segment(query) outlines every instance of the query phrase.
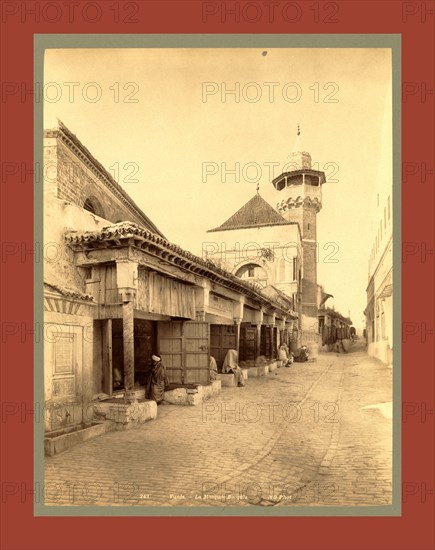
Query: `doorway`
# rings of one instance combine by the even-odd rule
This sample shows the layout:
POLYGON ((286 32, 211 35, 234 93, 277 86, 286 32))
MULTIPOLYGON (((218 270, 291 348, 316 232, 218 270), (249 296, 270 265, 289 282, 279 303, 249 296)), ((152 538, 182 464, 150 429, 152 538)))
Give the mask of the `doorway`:
POLYGON ((210 327, 210 355, 215 358, 219 372, 221 372, 224 359, 229 349, 236 349, 237 342, 236 341, 236 329, 235 325, 212 325, 210 327))
POLYGON ((258 330, 256 325, 252 325, 249 323, 242 323, 240 329, 240 345, 239 354, 240 362, 252 362, 253 365, 256 359, 257 347, 257 336, 258 330))
POLYGON ((203 384, 210 384, 210 374, 209 359, 210 355, 209 346, 209 326, 207 322, 185 321, 158 322, 158 349, 166 370, 170 384, 175 386, 203 384))
MULTIPOLYGON (((134 383, 135 387, 145 385, 152 366, 151 356, 156 352, 156 322, 142 319, 134 319, 134 383)), ((124 352, 123 329, 123 323, 122 319, 111 319, 111 364, 112 374, 111 378, 112 382, 111 388, 112 392, 124 389, 124 352)))

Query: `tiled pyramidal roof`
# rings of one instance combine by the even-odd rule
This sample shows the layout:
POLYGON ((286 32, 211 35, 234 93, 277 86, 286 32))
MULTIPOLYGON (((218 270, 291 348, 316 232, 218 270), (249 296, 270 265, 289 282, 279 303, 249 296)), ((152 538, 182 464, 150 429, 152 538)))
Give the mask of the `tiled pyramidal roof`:
POLYGON ((219 227, 209 230, 209 232, 227 230, 247 228, 260 225, 279 225, 290 224, 277 211, 258 194, 257 194, 251 199, 232 216, 219 227))

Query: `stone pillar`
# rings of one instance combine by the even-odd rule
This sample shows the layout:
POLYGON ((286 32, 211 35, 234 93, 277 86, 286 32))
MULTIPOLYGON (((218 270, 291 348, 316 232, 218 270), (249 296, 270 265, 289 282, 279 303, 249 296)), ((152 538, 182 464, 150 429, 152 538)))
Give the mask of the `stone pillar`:
POLYGON ((196 321, 198 321, 205 322, 206 318, 206 314, 204 310, 196 310, 196 321))
POLYGON ((277 350, 274 357, 274 348, 276 351, 278 347, 277 343, 277 339, 275 337, 275 330, 274 330, 277 325, 276 313, 273 313, 270 326, 271 349, 271 359, 277 358, 277 350))
POLYGON ((233 302, 233 319, 235 326, 236 347, 238 355, 240 361, 240 326, 243 319, 244 313, 244 297, 239 297, 239 301, 233 302))
POLYGON ((234 319, 235 329, 236 348, 238 355, 239 358, 240 356, 239 350, 240 344, 240 331, 241 323, 242 319, 240 318, 236 318, 238 319, 234 319))
POLYGON ((286 322, 287 317, 284 316, 283 318, 278 321, 278 347, 285 342, 286 322))
POLYGON ((123 337, 124 359, 124 386, 127 392, 133 390, 134 386, 134 310, 133 301, 123 303, 122 307, 123 313, 123 337))
POLYGON ((270 359, 273 359, 274 357, 274 348, 276 346, 276 342, 274 347, 274 323, 269 326, 270 334, 271 352, 270 359))
POLYGON ((205 321, 206 314, 206 310, 209 305, 209 295, 210 291, 208 287, 206 282, 204 282, 204 286, 199 288, 195 288, 195 297, 196 321, 205 321))
POLYGON ((129 392, 134 389, 134 309, 136 304, 136 300, 138 284, 138 263, 130 261, 117 261, 117 284, 119 296, 122 302, 123 326, 124 371, 124 385, 127 397, 129 392))
POLYGON ((256 361, 261 354, 261 327, 263 323, 263 319, 264 317, 263 312, 264 311, 260 310, 255 312, 255 323, 257 331, 256 334, 256 342, 255 359, 256 361))
POLYGON ((256 346, 255 360, 259 359, 258 358, 261 354, 261 331, 262 323, 257 323, 256 326, 257 329, 256 346))
POLYGON ((102 329, 102 388, 105 393, 112 396, 113 384, 113 375, 112 371, 113 367, 112 356, 112 319, 109 319, 101 321, 102 329))

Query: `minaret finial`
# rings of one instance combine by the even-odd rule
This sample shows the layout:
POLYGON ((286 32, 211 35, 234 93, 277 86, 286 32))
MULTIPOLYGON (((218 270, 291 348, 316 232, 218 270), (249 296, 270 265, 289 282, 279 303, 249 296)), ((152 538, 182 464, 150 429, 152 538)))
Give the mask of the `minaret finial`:
POLYGON ((298 123, 297 132, 297 136, 300 136, 300 126, 298 123))
POLYGON ((259 193, 260 188, 260 184, 258 181, 257 183, 257 188, 256 189, 258 195, 259 193))

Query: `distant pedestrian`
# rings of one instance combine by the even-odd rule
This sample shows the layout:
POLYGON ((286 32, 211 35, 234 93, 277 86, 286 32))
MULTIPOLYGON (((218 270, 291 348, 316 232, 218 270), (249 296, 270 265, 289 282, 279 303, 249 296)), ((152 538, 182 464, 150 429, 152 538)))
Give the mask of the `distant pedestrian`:
POLYGON ((163 400, 165 390, 169 388, 169 383, 166 372, 166 369, 162 362, 160 356, 153 355, 152 358, 153 366, 151 374, 148 381, 147 394, 147 398, 156 401, 159 406, 163 400))
POLYGON ((238 364, 238 354, 237 350, 229 349, 225 357, 223 364, 222 371, 224 374, 231 373, 235 375, 236 379, 237 386, 241 387, 245 386, 244 376, 242 370, 238 364))

